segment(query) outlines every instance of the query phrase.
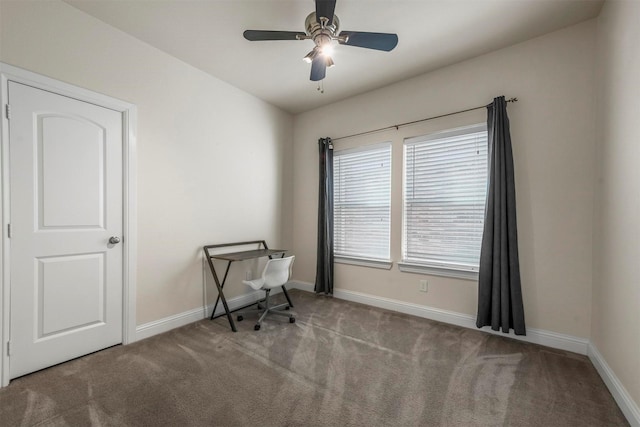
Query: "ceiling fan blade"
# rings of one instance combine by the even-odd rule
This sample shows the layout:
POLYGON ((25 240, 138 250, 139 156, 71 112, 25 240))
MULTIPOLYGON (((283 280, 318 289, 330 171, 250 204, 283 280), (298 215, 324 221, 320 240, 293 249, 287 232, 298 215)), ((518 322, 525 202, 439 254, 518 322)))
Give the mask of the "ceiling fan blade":
POLYGON ((313 59, 311 68, 310 81, 319 81, 324 79, 326 74, 326 61, 323 55, 319 55, 313 59))
POLYGON ((340 31, 340 36, 348 35, 348 40, 344 43, 340 41, 340 44, 384 51, 391 51, 397 46, 398 40, 397 34, 383 33, 348 31, 340 31))
POLYGON ((336 4, 336 0, 316 0, 316 18, 319 24, 320 22, 320 18, 324 17, 328 19, 327 25, 332 24, 336 4))
POLYGON ((245 38, 250 41, 260 41, 283 40, 298 40, 298 36, 306 36, 306 33, 302 32, 282 31, 255 30, 254 30, 246 30, 243 34, 245 38))

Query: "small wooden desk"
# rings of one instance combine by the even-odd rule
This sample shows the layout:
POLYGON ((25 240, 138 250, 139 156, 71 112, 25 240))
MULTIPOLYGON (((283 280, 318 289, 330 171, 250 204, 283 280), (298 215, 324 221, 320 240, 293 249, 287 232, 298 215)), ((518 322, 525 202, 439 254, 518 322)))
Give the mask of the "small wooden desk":
MULTIPOLYGON (((236 327, 225 297, 223 293, 223 289, 227 278, 231 263, 235 261, 240 261, 264 257, 272 258, 276 255, 281 255, 282 258, 287 250, 277 249, 269 249, 265 240, 256 240, 258 241, 238 242, 204 246, 203 250, 213 276, 218 291, 218 295, 211 315, 211 320, 213 320, 217 306, 221 299, 225 312, 233 332, 237 332, 236 327), (252 244, 262 245, 263 249, 257 249, 226 253, 212 254, 208 251, 212 249, 226 247, 251 245, 252 244), (213 263, 213 259, 228 261, 222 283, 219 279, 213 263)), ((290 307, 294 307, 285 287, 281 286, 290 307)))

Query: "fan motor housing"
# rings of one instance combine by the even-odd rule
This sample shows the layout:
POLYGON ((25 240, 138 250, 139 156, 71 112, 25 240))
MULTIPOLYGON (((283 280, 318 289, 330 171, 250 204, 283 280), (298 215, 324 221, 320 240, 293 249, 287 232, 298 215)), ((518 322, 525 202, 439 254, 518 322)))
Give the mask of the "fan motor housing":
POLYGON ((321 46, 333 40, 338 40, 339 22, 338 16, 334 14, 332 23, 328 25, 327 18, 321 18, 322 24, 318 22, 315 12, 311 12, 307 17, 305 21, 305 26, 307 34, 314 42, 317 46, 321 46))

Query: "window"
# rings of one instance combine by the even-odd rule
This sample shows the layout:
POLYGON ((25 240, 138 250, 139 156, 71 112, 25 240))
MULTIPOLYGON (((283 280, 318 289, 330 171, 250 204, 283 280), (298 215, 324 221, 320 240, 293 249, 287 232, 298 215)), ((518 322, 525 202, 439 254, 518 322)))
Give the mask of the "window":
POLYGON ((435 274, 456 275, 455 271, 460 272, 458 277, 473 277, 478 270, 487 184, 487 133, 485 125, 477 125, 404 140, 404 153, 403 263, 401 267, 404 271, 427 270, 435 274))
POLYGON ((390 257, 390 210, 391 178, 391 143, 386 143, 350 150, 334 151, 334 252, 337 259, 350 258, 388 261, 390 257))

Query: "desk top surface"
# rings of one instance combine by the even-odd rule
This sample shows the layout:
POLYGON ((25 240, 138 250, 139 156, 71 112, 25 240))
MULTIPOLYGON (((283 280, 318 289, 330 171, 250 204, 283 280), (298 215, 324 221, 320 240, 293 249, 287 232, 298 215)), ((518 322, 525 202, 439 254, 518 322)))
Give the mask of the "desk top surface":
POLYGON ((251 250, 236 252, 217 254, 211 254, 210 257, 216 259, 231 261, 240 261, 250 259, 257 258, 279 254, 284 254, 287 250, 277 249, 257 249, 255 250, 251 250))

